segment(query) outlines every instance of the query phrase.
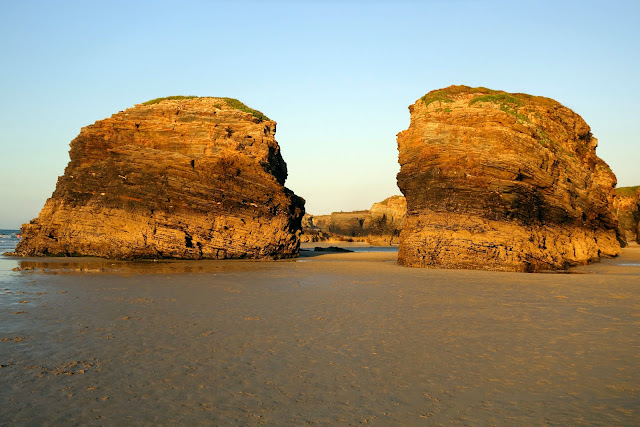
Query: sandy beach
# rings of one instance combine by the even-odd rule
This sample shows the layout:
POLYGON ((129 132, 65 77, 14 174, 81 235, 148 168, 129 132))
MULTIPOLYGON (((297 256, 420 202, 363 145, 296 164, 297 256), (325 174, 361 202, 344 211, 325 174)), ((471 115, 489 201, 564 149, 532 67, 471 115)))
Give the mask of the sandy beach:
POLYGON ((0 425, 250 425, 355 424, 392 425, 640 425, 640 246, 625 249, 622 257, 571 270, 569 274, 537 274, 405 268, 397 265, 395 252, 360 252, 317 255, 308 251, 298 260, 271 262, 233 261, 151 262, 120 262, 92 259, 0 259, 0 425))

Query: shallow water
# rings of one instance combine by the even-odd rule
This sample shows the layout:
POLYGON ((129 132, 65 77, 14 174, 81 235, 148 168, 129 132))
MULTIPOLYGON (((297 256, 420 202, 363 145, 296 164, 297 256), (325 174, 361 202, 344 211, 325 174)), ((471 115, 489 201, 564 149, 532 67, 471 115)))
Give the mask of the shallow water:
POLYGON ((276 425, 325 424, 424 425, 464 424, 477 425, 638 425, 640 421, 640 268, 623 265, 640 263, 640 248, 630 248, 620 258, 576 269, 584 274, 559 275, 403 268, 394 263, 395 253, 330 254, 284 262, 219 261, 122 263, 92 259, 1 259, 0 290, 0 424, 159 424, 276 425), (36 270, 11 271, 16 265, 36 270))
POLYGON ((20 232, 19 230, 0 229, 0 254, 6 252, 10 252, 14 250, 19 240, 18 236, 20 232))
POLYGON ((393 252, 398 253, 398 245, 380 246, 374 246, 364 242, 316 242, 314 243, 305 243, 301 244, 301 250, 305 251, 313 251, 315 247, 327 248, 328 247, 334 246, 350 250, 354 252, 393 252))

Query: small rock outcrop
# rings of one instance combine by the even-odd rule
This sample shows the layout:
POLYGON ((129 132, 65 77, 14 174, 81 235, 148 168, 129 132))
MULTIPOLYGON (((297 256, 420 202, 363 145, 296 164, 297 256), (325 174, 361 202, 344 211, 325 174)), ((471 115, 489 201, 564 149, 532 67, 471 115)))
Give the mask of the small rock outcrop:
POLYGON ((304 201, 284 187, 287 169, 275 139, 276 123, 260 113, 231 98, 168 97, 140 104, 84 128, 70 144, 70 162, 38 217, 22 227, 23 239, 15 250, 18 256, 94 256, 112 258, 182 258, 186 259, 261 258, 281 258, 298 255, 304 201))
POLYGON ((314 250, 316 252, 322 252, 341 253, 347 253, 354 252, 351 250, 335 246, 332 246, 328 247, 315 247, 314 250))
POLYGON ((329 215, 314 216, 306 214, 303 220, 303 241, 313 242, 326 241, 365 241, 375 245, 387 245, 398 244, 406 210, 406 199, 402 196, 392 196, 380 202, 373 204, 370 210, 346 212, 335 212, 329 215))
POLYGON ((615 256, 621 252, 617 231, 617 221, 612 208, 616 178, 606 163, 596 156, 597 141, 581 117, 552 99, 463 86, 452 86, 445 89, 430 92, 410 106, 411 120, 409 128, 398 134, 399 163, 398 185, 407 199, 407 213, 399 247, 399 263, 406 266, 521 271, 557 269, 598 260, 603 256, 615 256))
POLYGON ((635 243, 640 243, 640 185, 633 187, 624 187, 616 188, 616 196, 614 200, 614 206, 616 214, 618 218, 620 234, 624 239, 626 244, 635 243))

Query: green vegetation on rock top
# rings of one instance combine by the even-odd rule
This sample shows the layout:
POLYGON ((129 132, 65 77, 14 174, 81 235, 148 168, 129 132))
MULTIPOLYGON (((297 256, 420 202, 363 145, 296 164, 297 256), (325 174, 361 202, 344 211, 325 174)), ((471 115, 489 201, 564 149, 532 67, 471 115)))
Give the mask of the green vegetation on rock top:
POLYGON ((435 101, 446 102, 454 102, 451 98, 457 95, 467 93, 485 93, 489 94, 499 92, 482 87, 473 88, 468 86, 460 85, 453 85, 446 88, 431 91, 421 98, 427 106, 428 105, 435 101))
POLYGON ((490 102, 498 104, 512 104, 516 106, 520 106, 524 103, 519 99, 507 93, 496 93, 494 94, 490 94, 478 96, 472 99, 469 103, 469 106, 479 102, 490 102))
POLYGON ((437 90, 428 93, 421 98, 425 103, 426 107, 427 106, 436 101, 450 103, 454 101, 448 97, 450 95, 444 90, 437 90))
POLYGON ((442 89, 434 90, 428 93, 421 98, 427 106, 432 103, 437 101, 442 102, 449 103, 453 102, 453 97, 457 95, 478 93, 483 95, 478 96, 471 101, 469 105, 471 105, 476 102, 496 102, 503 103, 507 102, 516 104, 518 106, 522 105, 522 101, 515 97, 521 94, 509 94, 502 91, 498 91, 482 87, 472 87, 461 85, 455 85, 442 89))
POLYGON ((142 103, 142 105, 150 105, 158 103, 165 100, 179 100, 190 99, 199 98, 196 96, 167 96, 169 97, 165 97, 153 99, 142 103))
MULTIPOLYGON (((224 100, 227 105, 238 110, 252 114, 256 118, 261 121, 270 120, 266 115, 259 111, 251 108, 246 105, 240 101, 234 98, 224 97, 218 99, 224 100)), ((167 100, 185 100, 199 98, 201 98, 197 96, 170 96, 166 97, 158 98, 142 103, 142 105, 152 105, 167 100)))
POLYGON ((629 187, 620 187, 615 189, 616 195, 621 196, 627 196, 631 197, 635 196, 636 193, 640 186, 633 186, 629 187))
POLYGON ((469 106, 477 103, 486 102, 491 102, 500 106, 500 110, 515 117, 517 121, 525 122, 529 121, 528 117, 522 114, 517 111, 518 107, 521 107, 524 103, 519 94, 510 94, 503 92, 491 91, 493 93, 477 96, 469 102, 469 106))
POLYGON ((251 113, 255 117, 261 121, 266 121, 271 120, 261 112, 257 110, 250 108, 240 101, 234 98, 230 98, 224 97, 226 98, 221 98, 230 106, 234 108, 238 109, 244 112, 251 113))
POLYGON ((549 106, 556 106, 560 104, 549 98, 539 96, 535 96, 522 93, 509 93, 502 91, 490 89, 483 87, 473 87, 462 85, 453 85, 446 88, 434 90, 428 93, 421 98, 427 106, 434 101, 447 102, 453 102, 453 97, 463 94, 476 94, 476 96, 469 105, 478 102, 510 103, 519 106, 523 105, 530 101, 539 104, 549 106))

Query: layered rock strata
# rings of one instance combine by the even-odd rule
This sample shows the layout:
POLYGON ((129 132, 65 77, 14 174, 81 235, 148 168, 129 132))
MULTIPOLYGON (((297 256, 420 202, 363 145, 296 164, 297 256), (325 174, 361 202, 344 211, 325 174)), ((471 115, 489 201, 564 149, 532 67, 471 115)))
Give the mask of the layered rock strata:
POLYGON ((614 200, 614 204, 615 212, 618 218, 620 234, 624 239, 627 244, 634 243, 640 243, 640 186, 634 187, 624 187, 616 188, 616 196, 614 200))
POLYGON ((373 204, 369 211, 369 215, 365 219, 363 226, 367 233, 367 239, 370 243, 379 245, 398 244, 406 212, 406 200, 404 196, 392 196, 380 202, 373 204))
POLYGON ((284 187, 287 169, 275 138, 276 122, 234 99, 223 98, 171 97, 140 104, 84 128, 70 144, 70 162, 38 217, 22 227, 23 238, 15 252, 21 256, 63 255, 68 256, 86 255, 113 258, 183 258, 187 259, 260 258, 280 258, 297 256, 305 201, 284 187))
POLYGON ((406 210, 406 202, 404 196, 393 196, 374 204, 369 210, 346 212, 335 212, 329 215, 322 215, 318 216, 306 215, 303 221, 303 241, 315 242, 324 241, 343 241, 347 240, 364 241, 377 245, 385 245, 398 244, 406 210))
POLYGON ((407 201, 407 213, 399 247, 399 263, 406 266, 521 271, 557 269, 598 260, 603 256, 615 256, 621 252, 617 234, 617 221, 612 209, 616 179, 607 164, 596 156, 597 141, 582 117, 552 99, 463 86, 452 86, 445 89, 430 92, 410 106, 411 120, 409 128, 398 134, 399 163, 398 184, 407 201))

